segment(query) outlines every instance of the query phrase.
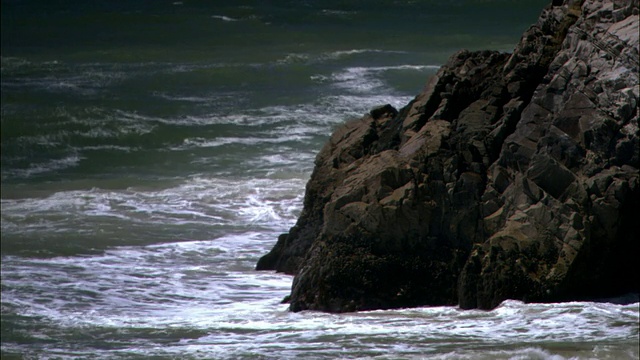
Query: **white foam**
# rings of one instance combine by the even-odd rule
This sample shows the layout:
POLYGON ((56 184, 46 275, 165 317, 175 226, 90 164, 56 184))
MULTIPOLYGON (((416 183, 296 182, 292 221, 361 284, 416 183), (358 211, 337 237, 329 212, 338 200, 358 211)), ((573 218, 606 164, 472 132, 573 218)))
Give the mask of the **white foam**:
POLYGON ((349 95, 331 96, 320 99, 320 105, 324 104, 339 113, 343 115, 343 117, 359 117, 370 111, 373 107, 388 103, 397 108, 399 108, 407 104, 412 98, 411 96, 385 95, 376 95, 353 94, 349 95))
POLYGON ((83 157, 75 153, 73 153, 61 159, 54 159, 43 162, 34 163, 30 164, 28 168, 24 169, 16 169, 7 170, 7 174, 13 177, 26 178, 49 172, 58 171, 77 166, 83 157))
POLYGON ((329 57, 333 57, 338 58, 342 57, 363 54, 374 53, 401 54, 405 54, 407 51, 393 51, 389 50, 371 49, 353 49, 349 50, 343 50, 339 51, 331 52, 329 57))
POLYGON ((119 219, 127 224, 133 224, 167 226, 190 225, 207 226, 231 226, 238 223, 250 224, 264 228, 272 228, 284 231, 287 226, 292 226, 300 209, 305 178, 298 175, 298 177, 279 177, 260 179, 234 179, 194 177, 174 187, 158 190, 127 189, 119 190, 110 190, 95 188, 87 190, 59 191, 42 198, 2 199, 2 230, 11 233, 15 232, 56 230, 94 232, 101 228, 100 223, 111 224, 110 218, 119 219), (62 215, 66 222, 59 220, 62 215))
POLYGON ((218 147, 228 145, 248 145, 253 146, 263 144, 274 144, 290 142, 298 142, 310 139, 310 136, 292 135, 286 135, 286 136, 274 138, 240 137, 224 137, 212 139, 200 138, 200 137, 184 139, 182 145, 178 147, 172 147, 171 150, 186 150, 194 148, 199 148, 218 147))
POLYGON ((149 355, 188 354, 204 353, 211 357, 227 359, 240 357, 245 354, 294 358, 301 355, 334 358, 353 352, 363 359, 420 358, 426 356, 436 359, 529 359, 561 360, 596 357, 618 351, 598 344, 637 337, 638 314, 628 305, 598 305, 594 303, 530 304, 510 301, 493 311, 463 311, 453 307, 437 307, 342 314, 330 314, 311 312, 291 313, 278 301, 289 292, 291 277, 279 274, 252 271, 253 262, 273 241, 274 233, 250 232, 227 236, 209 241, 197 241, 112 249, 101 256, 32 260, 28 264, 19 258, 5 257, 2 262, 3 270, 3 286, 13 287, 18 281, 22 289, 30 289, 29 294, 3 293, 3 302, 20 306, 22 316, 41 316, 61 326, 77 329, 107 328, 128 331, 150 329, 203 331, 201 335, 149 350, 149 355), (546 338, 535 337, 533 332, 518 335, 524 327, 536 331, 535 320, 545 320, 546 338), (92 302, 91 308, 72 307, 69 300, 92 302), (572 344, 571 356, 566 356, 556 344, 572 344), (575 314, 573 319, 562 318, 565 313, 575 314), (612 336, 609 330, 623 328, 612 336), (593 329, 599 329, 607 335, 597 334, 593 329))
POLYGON ((41 67, 49 73, 56 74, 39 77, 12 78, 8 80, 3 79, 3 86, 20 88, 24 87, 33 88, 58 93, 78 93, 84 95, 89 95, 94 94, 109 86, 120 82, 131 75, 124 72, 111 69, 101 64, 101 68, 96 68, 92 65, 75 66, 73 72, 62 71, 69 65, 55 61, 52 62, 46 62, 35 65, 36 68, 41 67))
POLYGON ((328 80, 335 82, 335 86, 357 93, 363 93, 384 92, 391 93, 390 89, 386 88, 386 83, 379 77, 381 73, 389 71, 413 71, 422 72, 426 70, 436 70, 440 66, 430 65, 399 65, 397 66, 367 67, 350 67, 333 74, 328 78, 321 75, 315 75, 310 79, 320 82, 325 82, 328 80))
POLYGON ((382 80, 372 76, 372 72, 365 68, 357 67, 359 68, 349 68, 342 72, 331 75, 331 80, 339 87, 358 93, 365 93, 385 90, 385 84, 382 80))
POLYGON ((222 15, 212 15, 211 18, 222 20, 228 22, 234 22, 239 20, 237 19, 222 15))
POLYGON ((286 156, 282 154, 274 154, 272 155, 265 155, 260 157, 259 163, 265 163, 278 166, 287 165, 297 165, 300 161, 300 157, 294 157, 286 156))
POLYGON ((404 51, 398 51, 375 49, 366 48, 364 49, 355 49, 331 51, 317 54, 307 53, 289 53, 284 58, 277 61, 277 63, 283 65, 301 63, 309 64, 329 62, 330 61, 334 61, 358 55, 367 54, 404 54, 404 51))
POLYGON ((312 58, 310 54, 298 53, 289 53, 291 54, 287 54, 284 58, 277 61, 278 64, 289 64, 302 63, 306 63, 312 58))
POLYGON ((29 66, 32 64, 29 60, 22 58, 17 57, 1 56, 0 54, 0 62, 2 70, 8 69, 19 68, 23 66, 29 66))
POLYGON ((555 354, 551 351, 538 347, 529 347, 525 346, 520 348, 500 350, 467 349, 463 349, 444 354, 438 354, 431 357, 429 359, 440 360, 451 360, 455 359, 464 360, 577 360, 581 357, 570 357, 568 358, 558 354, 555 354))
MULTIPOLYGON (((257 63, 181 63, 177 64, 171 63, 147 63, 147 66, 156 66, 155 72, 167 74, 181 73, 223 68, 238 68, 257 67, 261 67, 261 64, 257 63)), ((145 73, 154 73, 154 69, 145 69, 145 73)))
POLYGON ((3 294, 3 302, 19 305, 27 309, 25 315, 44 316, 59 324, 72 327, 101 326, 120 328, 168 328, 179 326, 210 328, 269 328, 269 323, 259 319, 275 311, 285 311, 287 306, 277 303, 289 289, 291 277, 279 274, 253 272, 253 266, 260 253, 276 234, 245 233, 209 241, 174 243, 137 248, 128 247, 111 250, 100 256, 74 258, 32 259, 27 262, 19 258, 3 257, 3 271, 12 276, 3 277, 3 285, 14 286, 19 281, 21 288, 35 289, 30 295, 3 294), (93 305, 90 310, 84 311, 70 306, 70 299, 75 297, 78 301, 87 296, 93 305), (229 270, 240 260, 243 264, 237 271, 229 270))
POLYGON ((327 9, 323 9, 321 12, 322 14, 330 16, 346 17, 352 15, 357 14, 357 11, 347 11, 341 10, 327 9))
MULTIPOLYGON (((270 130, 260 129, 261 133, 280 136, 299 135, 304 137, 295 140, 307 140, 306 135, 319 135, 328 136, 335 125, 343 122, 350 117, 361 116, 375 106, 388 103, 397 107, 405 105, 412 97, 403 95, 385 94, 351 94, 320 97, 312 103, 299 104, 287 106, 270 106, 259 108, 245 109, 241 112, 226 114, 213 113, 197 116, 193 115, 174 118, 163 118, 148 116, 133 112, 118 110, 111 114, 102 114, 103 118, 115 120, 127 126, 138 126, 140 132, 152 130, 154 125, 163 124, 175 126, 205 126, 226 124, 247 127, 260 127, 267 126, 276 128, 270 130)), ((228 144, 239 140, 251 143, 266 142, 281 142, 281 140, 263 140, 259 138, 247 138, 231 137, 226 140, 205 139, 195 138, 186 141, 188 145, 202 144, 208 141, 213 141, 206 146, 218 146, 228 144)), ((206 101, 206 98, 198 99, 192 101, 206 101)))
MULTIPOLYGON (((217 99, 226 96, 217 94, 213 94, 209 96, 191 96, 173 95, 165 93, 158 92, 154 92, 153 95, 157 96, 164 99, 172 101, 177 101, 195 103, 211 103, 217 99)), ((230 97, 232 95, 228 95, 227 97, 230 97)))
POLYGON ((124 146, 112 145, 96 145, 92 146, 85 146, 81 149, 86 150, 105 150, 116 151, 127 152, 131 152, 138 149, 138 148, 124 146))

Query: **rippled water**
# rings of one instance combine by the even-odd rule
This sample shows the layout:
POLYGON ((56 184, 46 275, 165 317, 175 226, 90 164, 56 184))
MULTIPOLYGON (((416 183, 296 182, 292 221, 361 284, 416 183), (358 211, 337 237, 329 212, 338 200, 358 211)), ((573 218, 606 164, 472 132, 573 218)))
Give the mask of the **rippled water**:
POLYGON ((1 114, 1 291, 1 351, 3 359, 147 359, 336 359, 638 359, 638 303, 617 306, 614 301, 532 305, 509 300, 493 311, 462 311, 452 306, 334 315, 310 312, 290 313, 280 301, 290 292, 291 276, 254 270, 257 259, 272 247, 278 235, 294 224, 301 208, 305 186, 316 154, 335 126, 386 102, 400 108, 409 101, 451 53, 461 48, 510 50, 547 1, 368 1, 288 1, 258 2, 142 1, 138 2, 9 0, 2 3, 1 114))

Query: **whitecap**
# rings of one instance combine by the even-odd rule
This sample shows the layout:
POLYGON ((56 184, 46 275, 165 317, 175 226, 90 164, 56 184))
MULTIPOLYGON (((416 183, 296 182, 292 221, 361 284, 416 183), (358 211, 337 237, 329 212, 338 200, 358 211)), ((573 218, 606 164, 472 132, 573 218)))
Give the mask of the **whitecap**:
POLYGON ((387 84, 380 78, 381 73, 389 71, 410 71, 423 72, 429 70, 437 70, 440 66, 430 65, 406 65, 371 67, 349 67, 339 72, 334 73, 328 77, 321 75, 314 75, 310 78, 317 82, 322 82, 333 81, 335 86, 348 90, 355 93, 390 93, 392 90, 387 88, 387 84))
POLYGON ((386 83, 381 79, 377 78, 373 75, 373 71, 367 68, 359 67, 355 67, 353 68, 348 68, 342 72, 333 74, 330 78, 335 86, 357 93, 385 92, 389 91, 386 87, 386 83))
POLYGON ((329 107, 344 118, 349 118, 360 117, 369 112, 374 107, 384 104, 390 104, 395 107, 399 108, 405 105, 413 98, 412 96, 394 95, 374 95, 351 94, 347 95, 340 95, 330 96, 320 99, 319 102, 320 106, 324 105, 329 107))
POLYGON ((312 57, 308 54, 298 53, 289 53, 291 54, 287 54, 284 58, 277 61, 278 64, 287 64, 304 63, 308 62, 311 58, 312 57))
POLYGON ((329 16, 346 17, 357 14, 359 12, 355 11, 336 10, 332 9, 324 9, 320 11, 323 14, 329 16))
POLYGON ((47 74, 46 76, 22 77, 3 77, 2 83, 4 87, 11 87, 22 88, 24 87, 58 93, 77 93, 83 95, 90 95, 98 92, 131 76, 129 73, 118 70, 111 64, 85 64, 77 66, 73 65, 74 71, 67 71, 71 65, 56 61, 52 61, 28 65, 41 70, 47 74))
MULTIPOLYGON (((83 157, 76 153, 72 153, 67 156, 62 158, 49 160, 44 162, 32 163, 26 168, 15 168, 7 170, 3 173, 3 177, 8 177, 27 178, 51 172, 59 171, 77 166, 83 158, 83 157)), ((49 145, 52 143, 48 142, 46 143, 49 145)))
POLYGON ((253 264, 275 234, 262 232, 231 235, 208 241, 197 241, 135 247, 115 248, 97 256, 24 260, 16 257, 3 257, 3 273, 12 274, 3 279, 3 285, 13 287, 20 282, 20 288, 35 289, 30 295, 3 294, 3 302, 20 305, 25 315, 46 317, 55 322, 69 327, 102 326, 121 328, 142 328, 187 326, 213 329, 220 328, 254 328, 259 325, 261 314, 271 314, 276 306, 286 311, 286 305, 278 305, 279 299, 289 290, 291 277, 280 274, 253 272, 253 264), (90 301, 93 307, 88 311, 72 306, 74 298, 78 301, 90 301))
MULTIPOLYGON (((57 148, 61 146, 68 147, 72 153, 66 159, 53 161, 50 165, 42 164, 33 164, 31 170, 19 171, 22 177, 44 172, 48 169, 55 170, 62 168, 64 164, 71 165, 78 162, 82 157, 76 154, 84 149, 96 149, 94 145, 76 147, 76 138, 105 139, 116 139, 130 134, 140 135, 147 134, 153 131, 159 122, 165 122, 161 119, 141 116, 136 114, 117 110, 109 111, 99 108, 87 108, 77 112, 72 112, 63 107, 58 107, 50 114, 61 120, 53 122, 43 121, 40 127, 44 133, 19 137, 13 140, 26 146, 36 145, 40 147, 57 148), (74 130, 65 130, 72 127, 74 130)), ((102 146, 109 146, 113 149, 125 150, 126 148, 108 145, 102 146)))
POLYGON ((166 100, 175 101, 194 103, 209 103, 216 99, 221 97, 216 94, 216 96, 212 95, 213 96, 190 96, 172 95, 158 92, 154 92, 153 95, 157 96, 166 100))
POLYGON ((315 74, 317 75, 311 75, 310 78, 313 82, 320 83, 325 83, 331 80, 331 78, 332 77, 319 74, 315 74))
POLYGON ((28 66, 32 64, 29 60, 22 58, 18 57, 0 56, 0 64, 1 68, 3 71, 8 70, 12 70, 15 68, 19 68, 23 66, 28 66))
POLYGON ((142 229, 152 223, 165 228, 185 226, 192 226, 194 231, 202 232, 198 238, 217 227, 232 226, 239 223, 248 224, 265 229, 270 228, 283 230, 295 222, 301 206, 305 178, 297 173, 295 177, 276 176, 262 179, 230 179, 210 177, 194 177, 180 183, 176 186, 158 190, 148 190, 132 188, 117 190, 94 188, 86 190, 59 191, 39 197, 2 199, 2 230, 6 235, 35 231, 58 231, 95 233, 99 231, 119 232, 118 228, 123 226, 132 227, 139 223, 142 229), (119 220, 116 224, 111 219, 119 220))
POLYGON ((372 53, 377 54, 385 53, 386 54, 405 54, 408 52, 404 51, 385 50, 377 49, 352 49, 348 50, 341 50, 327 53, 327 58, 340 58, 342 57, 356 55, 372 53))
POLYGON ((358 49, 340 50, 317 53, 289 53, 283 58, 276 61, 277 64, 283 65, 300 63, 311 64, 320 63, 339 60, 350 57, 365 54, 404 54, 407 52, 400 51, 364 48, 366 49, 358 49))
POLYGON ((447 360, 451 359, 468 360, 576 360, 580 358, 575 356, 565 357, 559 354, 554 354, 553 350, 549 350, 539 347, 535 347, 525 346, 523 347, 518 347, 499 350, 463 349, 448 353, 435 355, 429 358, 436 360, 447 360))
MULTIPOLYGON (((612 354, 634 358, 637 354, 602 342, 637 338, 637 322, 621 326, 600 313, 592 323, 570 322, 548 309, 558 306, 568 312, 591 307, 592 303, 536 304, 508 301, 495 311, 465 311, 452 307, 437 307, 375 311, 345 314, 330 314, 311 312, 290 313, 279 300, 289 292, 292 277, 268 272, 252 272, 255 258, 273 243, 274 232, 244 232, 206 241, 194 241, 112 249, 100 256, 31 260, 30 264, 22 263, 22 258, 6 257, 2 261, 3 271, 3 286, 30 289, 30 293, 9 292, 2 302, 19 306, 20 315, 43 317, 72 331, 97 329, 127 331, 161 331, 168 336, 175 331, 180 340, 149 348, 145 354, 160 356, 205 354, 209 357, 229 359, 252 355, 268 357, 277 354, 279 358, 295 358, 303 356, 318 358, 337 358, 350 353, 354 359, 432 358, 437 359, 543 359, 555 360, 598 358, 612 354), (520 327, 538 318, 558 320, 553 326, 544 330, 551 335, 545 339, 530 337, 531 333, 518 337, 520 327), (593 333, 588 339, 570 334, 599 326, 604 330, 620 327, 627 329, 625 335, 603 336, 593 333), (74 307, 69 304, 80 300, 91 302, 91 308, 74 307), (181 336, 181 329, 188 329, 193 336, 181 336)), ((612 314, 627 307, 615 305, 608 309, 612 314)), ((637 315, 628 314, 630 320, 637 320, 637 315)))
POLYGON ((124 146, 112 145, 94 145, 92 146, 86 146, 82 147, 82 150, 91 150, 96 151, 107 150, 112 151, 127 152, 131 152, 136 150, 139 148, 133 147, 124 146))
POLYGON ((299 142, 303 140, 310 139, 310 136, 296 135, 288 134, 282 137, 270 138, 244 137, 225 137, 210 139, 197 137, 184 139, 182 145, 177 147, 171 147, 170 149, 174 151, 180 151, 195 148, 202 148, 219 147, 227 145, 245 145, 252 146, 264 144, 274 144, 292 142, 299 142))
MULTIPOLYGON (((381 95, 373 94, 349 94, 319 97, 314 102, 287 106, 281 105, 245 109, 241 112, 224 114, 213 113, 196 116, 192 115, 175 118, 165 118, 151 117, 124 111, 117 111, 114 117, 123 122, 132 122, 138 124, 162 124, 178 126, 205 126, 225 124, 250 127, 276 126, 275 130, 266 130, 265 134, 274 135, 276 131, 285 131, 280 135, 287 134, 303 135, 302 140, 307 140, 306 135, 317 135, 328 136, 335 125, 339 124, 352 117, 360 117, 373 107, 383 104, 389 103, 397 107, 405 105, 413 97, 404 95, 390 94, 381 95)), ((235 141, 237 137, 230 140, 214 140, 209 146, 219 146, 235 141)), ((198 143, 204 140, 195 140, 194 143, 198 143)), ((191 145, 190 141, 186 142, 191 145)))
MULTIPOLYGON (((160 63, 156 65, 162 66, 156 71, 169 74, 175 73, 179 73, 192 72, 211 69, 228 68, 237 68, 256 67, 260 67, 262 64, 246 63, 180 63, 176 64, 172 63, 160 63)), ((146 68, 145 72, 149 72, 146 68)))
POLYGON ((217 19, 225 21, 230 22, 238 21, 238 19, 237 19, 222 15, 212 15, 211 18, 217 19))

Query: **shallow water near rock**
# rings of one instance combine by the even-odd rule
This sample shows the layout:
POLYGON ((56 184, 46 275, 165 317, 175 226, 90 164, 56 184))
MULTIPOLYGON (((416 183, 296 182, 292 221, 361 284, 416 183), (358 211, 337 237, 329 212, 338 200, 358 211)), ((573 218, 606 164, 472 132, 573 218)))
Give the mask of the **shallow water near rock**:
POLYGON ((280 301, 290 292, 291 276, 254 270, 256 261, 272 247, 278 235, 296 223, 315 156, 336 125, 387 102, 399 108, 412 99, 449 55, 460 48, 510 51, 524 29, 534 22, 546 1, 470 1, 418 2, 286 2, 143 2, 139 3, 6 1, 2 3, 1 116, 1 204, 2 358, 49 359, 169 359, 335 359, 638 359, 638 301, 623 306, 610 302, 576 302, 560 304, 527 304, 509 300, 493 311, 462 311, 454 307, 418 308, 333 315, 311 312, 291 313, 280 301))

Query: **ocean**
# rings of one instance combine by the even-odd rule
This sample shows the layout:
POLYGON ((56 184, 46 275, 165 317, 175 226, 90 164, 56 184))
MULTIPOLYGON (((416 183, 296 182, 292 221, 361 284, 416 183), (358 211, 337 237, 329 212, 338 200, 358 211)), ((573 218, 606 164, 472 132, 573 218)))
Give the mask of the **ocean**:
POLYGON ((639 359, 639 302, 621 306, 615 301, 530 304, 508 300, 492 311, 463 311, 455 307, 432 307, 340 314, 310 312, 292 313, 280 301, 289 293, 292 276, 254 270, 256 263, 297 220, 315 156, 336 126, 387 102, 399 108, 410 101, 451 54, 460 49, 511 51, 525 29, 535 22, 547 0, 450 0, 202 1, 2 0, 1 13, 1 359, 639 359))

